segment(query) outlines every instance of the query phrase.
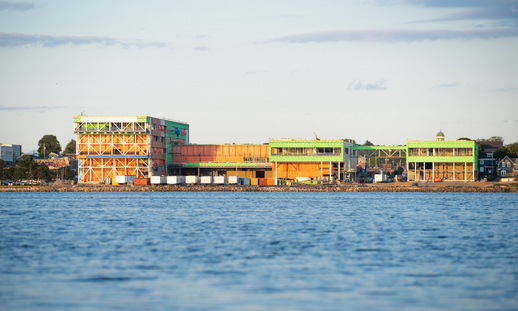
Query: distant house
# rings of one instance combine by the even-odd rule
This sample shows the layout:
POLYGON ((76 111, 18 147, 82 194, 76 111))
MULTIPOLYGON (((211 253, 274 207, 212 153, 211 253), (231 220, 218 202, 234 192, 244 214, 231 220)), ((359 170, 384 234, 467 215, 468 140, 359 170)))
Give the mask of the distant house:
POLYGON ((52 152, 48 154, 47 159, 57 159, 61 156, 59 154, 52 152))
POLYGON ((503 177, 517 175, 518 173, 518 165, 516 165, 518 159, 512 159, 507 156, 505 156, 502 160, 498 162, 497 168, 498 174, 499 177, 503 177))
POLYGON ((478 141, 480 148, 478 153, 479 163, 479 179, 486 178, 491 180, 497 177, 497 171, 496 167, 497 165, 497 161, 494 157, 494 153, 499 148, 503 146, 503 141, 478 141))

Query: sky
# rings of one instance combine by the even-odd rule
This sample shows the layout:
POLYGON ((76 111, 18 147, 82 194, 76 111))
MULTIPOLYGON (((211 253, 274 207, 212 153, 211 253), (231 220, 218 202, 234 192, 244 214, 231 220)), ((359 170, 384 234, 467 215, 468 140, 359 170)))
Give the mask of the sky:
POLYGON ((34 151, 43 135, 56 135, 63 149, 73 138, 73 116, 155 116, 189 122, 191 143, 208 144, 231 143, 266 143, 269 139, 284 138, 314 139, 316 134, 321 139, 353 139, 360 144, 367 140, 380 145, 403 145, 408 140, 433 140, 441 129, 449 141, 464 137, 475 139, 503 136, 506 144, 518 141, 518 0, 286 0, 239 1, 235 0, 146 1, 43 0, 39 1, 0 1, 0 143, 21 144, 24 152, 34 151))

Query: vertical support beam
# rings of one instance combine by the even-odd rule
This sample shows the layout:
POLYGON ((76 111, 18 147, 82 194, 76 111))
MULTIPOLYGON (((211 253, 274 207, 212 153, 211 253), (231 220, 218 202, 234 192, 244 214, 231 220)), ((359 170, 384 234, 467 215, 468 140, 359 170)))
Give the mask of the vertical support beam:
POLYGON ((407 177, 407 181, 411 181, 409 179, 409 164, 410 163, 406 162, 406 169, 407 177))
POLYGON ((341 178, 340 173, 340 162, 338 162, 338 180, 340 183, 340 176, 341 178))
POLYGON ((427 181, 426 174, 426 168, 425 170, 426 166, 424 161, 423 164, 423 177, 424 181, 427 181))
POLYGON ((331 181, 332 173, 332 162, 330 162, 329 173, 329 181, 331 181))
POLYGON ((472 172, 473 179, 471 180, 475 181, 475 163, 473 163, 472 172))
POLYGON ((321 182, 323 178, 323 162, 321 162, 321 182))
POLYGON ((456 174, 455 167, 456 163, 454 161, 453 163, 453 178, 454 182, 455 180, 456 175, 455 177, 456 174))
POLYGON ((432 162, 432 182, 435 183, 435 162, 432 162))
POLYGON ((414 181, 417 181, 417 162, 415 162, 414 165, 414 181))
POLYGON ((275 162, 275 179, 277 180, 278 179, 277 172, 277 162, 275 162))
POLYGON ((464 180, 466 183, 467 179, 467 162, 465 162, 464 165, 464 180))

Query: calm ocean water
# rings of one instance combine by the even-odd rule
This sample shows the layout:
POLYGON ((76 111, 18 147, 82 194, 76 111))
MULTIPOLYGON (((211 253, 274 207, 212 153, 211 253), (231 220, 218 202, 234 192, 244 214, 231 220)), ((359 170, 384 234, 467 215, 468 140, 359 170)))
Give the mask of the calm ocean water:
POLYGON ((334 193, 0 193, 0 310, 489 310, 518 310, 518 194, 334 193))

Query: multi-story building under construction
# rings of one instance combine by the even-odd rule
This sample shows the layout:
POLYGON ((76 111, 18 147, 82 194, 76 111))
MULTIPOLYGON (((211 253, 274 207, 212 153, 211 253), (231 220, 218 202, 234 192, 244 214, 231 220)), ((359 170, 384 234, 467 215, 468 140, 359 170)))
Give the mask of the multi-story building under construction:
POLYGON ((82 182, 97 182, 119 175, 130 175, 147 178, 154 175, 164 175, 172 163, 173 145, 183 145, 189 143, 189 127, 188 123, 166 119, 162 119, 145 116, 73 116, 76 139, 76 156, 78 160, 78 179, 82 182))

